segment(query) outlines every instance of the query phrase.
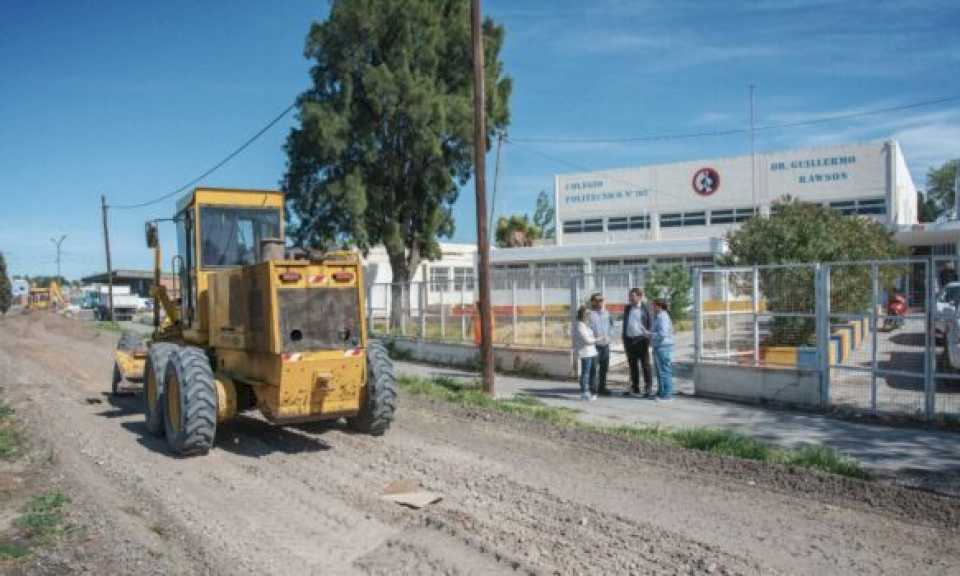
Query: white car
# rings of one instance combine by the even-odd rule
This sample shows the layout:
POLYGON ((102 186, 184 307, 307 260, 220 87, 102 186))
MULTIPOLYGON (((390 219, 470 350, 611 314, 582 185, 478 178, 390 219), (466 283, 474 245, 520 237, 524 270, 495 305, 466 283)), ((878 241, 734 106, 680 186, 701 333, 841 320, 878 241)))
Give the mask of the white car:
POLYGON ((943 287, 936 295, 934 325, 936 336, 941 337, 947 333, 947 323, 955 319, 958 309, 958 302, 960 302, 960 281, 952 282, 943 287))

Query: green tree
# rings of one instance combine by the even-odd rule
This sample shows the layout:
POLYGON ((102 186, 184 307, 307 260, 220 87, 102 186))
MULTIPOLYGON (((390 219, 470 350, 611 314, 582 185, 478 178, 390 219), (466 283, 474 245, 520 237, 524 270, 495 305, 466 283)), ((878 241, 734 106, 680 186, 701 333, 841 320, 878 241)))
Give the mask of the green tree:
POLYGON ((538 195, 536 203, 536 209, 533 216, 533 224, 539 228, 544 238, 551 239, 555 237, 555 212, 551 196, 545 191, 541 191, 538 195))
MULTIPOLYGON (((774 203, 772 217, 751 219, 737 230, 728 233, 729 254, 724 265, 765 265, 770 264, 856 261, 897 258, 904 255, 904 249, 895 242, 892 231, 870 218, 845 216, 835 210, 815 204, 802 203, 788 197, 774 203)), ((763 269, 760 274, 760 289, 768 311, 813 313, 815 300, 814 269, 805 267, 763 269)), ((872 300, 871 266, 836 266, 831 270, 830 310, 845 313, 862 313, 868 311, 872 300)), ((813 343, 814 335, 813 318, 776 317, 772 327, 770 344, 800 345, 813 343)), ((881 285, 887 289, 903 271, 899 266, 882 266, 881 271, 881 285)))
POLYGON ((682 321, 688 319, 692 303, 691 296, 692 281, 690 271, 680 265, 672 266, 654 266, 645 277, 644 286, 645 293, 651 298, 666 298, 669 303, 669 311, 671 318, 675 321, 682 321))
POLYGON ((541 238, 541 231, 539 227, 532 223, 527 215, 513 215, 508 218, 501 216, 497 222, 495 234, 495 238, 496 246, 502 248, 523 247, 532 246, 534 241, 541 238))
MULTIPOLYGON (((282 183, 291 217, 290 235, 297 245, 314 247, 355 246, 365 253, 374 245, 385 245, 395 283, 407 283, 423 259, 440 258, 439 237, 450 237, 454 230, 452 209, 460 187, 467 183, 473 172, 473 88, 469 1, 461 0, 333 0, 327 21, 312 24, 306 41, 305 56, 314 62, 310 73, 313 85, 299 96, 299 125, 292 129, 285 144, 289 163, 282 183)), ((490 149, 492 136, 505 130, 509 122, 508 102, 512 87, 499 56, 504 38, 504 28, 488 18, 483 22, 486 102, 486 150, 490 149)), ((400 305, 400 286, 394 289, 394 303, 400 305)))
POLYGON ((4 255, 0 251, 0 314, 5 314, 9 309, 12 303, 12 288, 10 280, 7 274, 7 269, 4 255))
POLYGON ((935 213, 933 219, 954 206, 957 172, 960 165, 960 160, 949 160, 939 167, 933 167, 929 168, 926 179, 926 201, 930 206, 929 210, 935 213))

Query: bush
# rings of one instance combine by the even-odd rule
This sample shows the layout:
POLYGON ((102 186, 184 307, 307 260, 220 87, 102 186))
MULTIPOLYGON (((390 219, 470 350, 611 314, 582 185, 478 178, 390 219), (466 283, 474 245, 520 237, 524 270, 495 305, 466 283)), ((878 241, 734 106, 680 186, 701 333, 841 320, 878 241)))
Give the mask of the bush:
POLYGON ((690 293, 692 286, 690 271, 680 265, 667 267, 654 266, 646 276, 644 286, 645 293, 651 298, 666 298, 669 302, 669 311, 672 321, 683 321, 689 318, 692 302, 690 293))

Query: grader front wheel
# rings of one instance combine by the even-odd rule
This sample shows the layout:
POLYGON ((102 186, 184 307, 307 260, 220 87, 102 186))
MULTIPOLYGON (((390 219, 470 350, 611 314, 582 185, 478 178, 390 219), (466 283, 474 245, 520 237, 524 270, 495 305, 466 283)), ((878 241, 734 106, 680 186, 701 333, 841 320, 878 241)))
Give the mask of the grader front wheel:
POLYGON ((355 430, 377 436, 385 433, 389 427, 394 417, 396 397, 396 386, 392 362, 386 349, 379 341, 370 341, 367 348, 367 380, 364 398, 358 415, 347 422, 355 430))
POLYGON ((217 419, 217 396, 213 374, 208 357, 202 349, 194 347, 182 347, 172 354, 168 363, 164 383, 164 417, 167 443, 170 449, 180 455, 204 454, 213 446, 217 419))
POLYGON ((164 379, 168 362, 171 354, 177 349, 177 345, 166 342, 158 342, 150 346, 149 351, 144 367, 142 399, 147 429, 151 434, 162 435, 164 426, 163 411, 160 401, 162 397, 164 379))

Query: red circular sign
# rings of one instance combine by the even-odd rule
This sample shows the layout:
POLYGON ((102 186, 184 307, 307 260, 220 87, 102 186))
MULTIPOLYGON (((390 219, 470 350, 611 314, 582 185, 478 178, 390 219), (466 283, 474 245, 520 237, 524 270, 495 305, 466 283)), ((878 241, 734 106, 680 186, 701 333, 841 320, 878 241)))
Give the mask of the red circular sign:
POLYGON ((696 193, 702 196, 710 196, 718 190, 720 185, 720 177, 718 172, 714 169, 710 167, 705 167, 698 170, 694 175, 692 181, 692 186, 696 193))

